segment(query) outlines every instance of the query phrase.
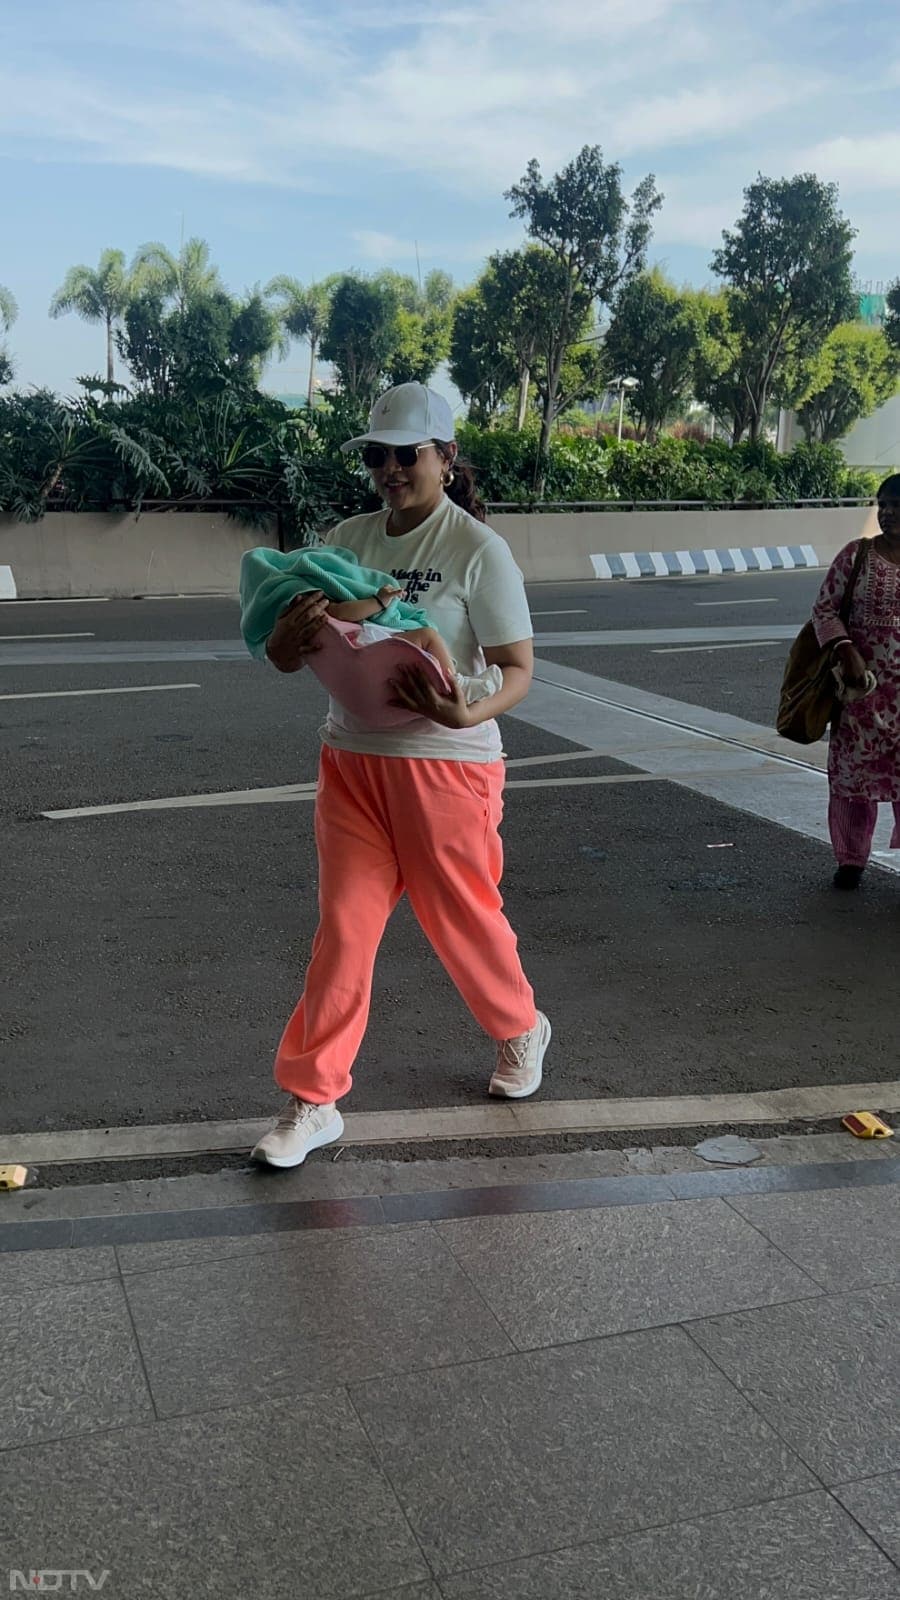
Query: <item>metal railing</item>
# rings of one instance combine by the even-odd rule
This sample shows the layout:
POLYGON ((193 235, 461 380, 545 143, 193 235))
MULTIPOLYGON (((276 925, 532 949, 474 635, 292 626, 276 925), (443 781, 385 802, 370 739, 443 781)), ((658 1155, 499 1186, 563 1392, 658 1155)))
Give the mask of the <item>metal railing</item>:
POLYGON ((874 503, 874 496, 860 497, 824 497, 808 499, 788 498, 761 500, 654 500, 560 501, 523 501, 489 502, 486 509, 491 513, 543 514, 561 512, 595 512, 606 513, 643 511, 706 512, 787 509, 809 509, 855 507, 871 507, 874 503))

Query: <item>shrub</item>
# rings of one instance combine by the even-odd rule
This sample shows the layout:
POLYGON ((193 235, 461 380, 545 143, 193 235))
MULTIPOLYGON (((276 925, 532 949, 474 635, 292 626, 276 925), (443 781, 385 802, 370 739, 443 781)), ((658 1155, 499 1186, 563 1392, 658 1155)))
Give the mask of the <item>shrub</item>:
MULTIPOLYGON (((340 455, 340 442, 360 431, 363 420, 351 403, 339 396, 315 411, 295 411, 247 386, 215 384, 167 401, 86 380, 81 398, 64 401, 46 392, 0 396, 0 509, 23 519, 41 517, 48 508, 139 510, 145 499, 172 504, 225 503, 236 516, 261 523, 276 516, 282 537, 292 545, 346 516, 379 504, 357 459, 340 455)), ((668 436, 651 445, 602 433, 569 432, 552 438, 545 483, 544 500, 561 502, 684 501, 707 504, 749 501, 776 503, 872 496, 879 481, 874 475, 847 468, 835 446, 805 443, 783 457, 767 442, 739 445, 668 436)), ((474 465, 485 501, 532 504, 538 441, 537 430, 481 429, 467 422, 459 430, 460 450, 474 465)))

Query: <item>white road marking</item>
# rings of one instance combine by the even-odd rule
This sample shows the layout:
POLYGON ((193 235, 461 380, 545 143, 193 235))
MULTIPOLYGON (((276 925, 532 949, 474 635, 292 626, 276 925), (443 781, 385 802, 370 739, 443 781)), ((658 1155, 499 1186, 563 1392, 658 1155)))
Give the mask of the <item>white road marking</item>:
POLYGON ((711 602, 694 602, 695 606, 705 608, 740 605, 765 604, 779 603, 775 597, 761 597, 757 598, 752 598, 711 602))
MULTIPOLYGON (((0 664, 56 666, 87 663, 210 662, 240 662, 249 669, 259 671, 259 663, 254 662, 240 639, 221 639, 162 641, 145 640, 137 641, 95 640, 31 645, 21 639, 14 645, 0 645, 0 664)), ((733 626, 713 625, 672 628, 567 631, 536 633, 534 641, 537 650, 588 647, 677 645, 781 639, 794 640, 799 625, 762 624, 733 626)))
POLYGON ((233 791, 199 793, 123 803, 45 811, 40 814, 49 820, 70 820, 123 813, 286 802, 315 798, 317 783, 313 781, 305 784, 233 791))
MULTIPOLYGON (((206 792, 113 804, 43 811, 40 816, 53 821, 76 820, 107 815, 166 810, 315 801, 318 782, 312 781, 304 784, 234 791, 206 792)), ((560 777, 537 779, 512 779, 506 785, 506 790, 597 786, 672 781, 680 782, 691 776, 703 780, 708 770, 704 764, 694 769, 674 767, 672 771, 618 773, 577 777, 560 777)), ((721 775, 726 778, 741 777, 760 771, 781 771, 794 764, 773 756, 769 761, 744 767, 730 767, 721 775)))
POLYGON ((506 764, 507 770, 517 768, 584 760, 595 759, 603 753, 588 749, 579 749, 574 751, 552 754, 545 754, 521 758, 507 759, 506 764))
MULTIPOLYGON (((559 738, 570 739, 632 767, 662 776, 679 786, 827 846, 827 745, 823 742, 802 749, 779 737, 771 728, 542 660, 528 699, 512 715, 559 738)), ((890 836, 890 817, 882 807, 872 866, 900 873, 900 853, 882 854, 890 836)))
POLYGON ((696 645, 676 647, 658 648, 653 649, 651 653, 657 654, 688 653, 710 653, 714 651, 756 648, 762 646, 782 645, 782 640, 760 639, 759 640, 734 643, 723 643, 711 645, 696 645))
POLYGON ((48 698, 81 697, 116 694, 126 694, 150 692, 163 692, 200 689, 201 685, 193 683, 171 684, 116 687, 63 691, 32 692, 0 695, 0 701, 30 700, 48 698))
POLYGON ((700 626, 595 630, 537 633, 534 639, 535 649, 540 650, 586 647, 614 647, 636 645, 684 645, 692 643, 702 644, 780 639, 793 640, 801 624, 760 624, 723 625, 719 624, 700 626))
POLYGON ((95 638, 95 634, 91 632, 74 632, 70 633, 53 633, 23 634, 0 636, 0 642, 23 642, 27 643, 38 640, 85 639, 95 638))
MULTIPOLYGON (((576 777, 518 780, 507 783, 506 790, 517 789, 616 785, 638 783, 681 781, 692 776, 701 780, 706 774, 706 768, 700 767, 694 770, 676 769, 672 771, 621 773, 576 777)), ((773 771, 784 770, 784 764, 774 759, 760 767, 756 765, 739 768, 731 767, 722 776, 726 778, 743 777, 762 770, 773 771)))
MULTIPOLYGON (((777 1124, 798 1120, 812 1121, 841 1116, 861 1105, 873 1105, 890 1114, 900 1110, 900 1082, 895 1081, 765 1090, 752 1093, 491 1104, 347 1114, 341 1144, 362 1145, 565 1134, 578 1134, 733 1124, 777 1124)), ((201 1154, 249 1148, 272 1123, 271 1118, 12 1134, 2 1140, 5 1160, 28 1165, 201 1154)))
POLYGON ((570 609, 550 610, 534 611, 530 614, 534 617, 556 616, 563 615, 587 615, 587 608, 570 609))

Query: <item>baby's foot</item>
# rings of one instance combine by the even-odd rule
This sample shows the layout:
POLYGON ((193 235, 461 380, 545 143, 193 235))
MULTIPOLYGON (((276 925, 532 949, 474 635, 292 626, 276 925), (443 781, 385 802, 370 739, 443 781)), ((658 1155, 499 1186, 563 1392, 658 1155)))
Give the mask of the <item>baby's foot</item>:
POLYGON ((490 697, 499 692, 503 685, 503 675, 500 666, 489 666, 481 675, 471 676, 455 673, 455 681, 462 691, 468 705, 490 697))

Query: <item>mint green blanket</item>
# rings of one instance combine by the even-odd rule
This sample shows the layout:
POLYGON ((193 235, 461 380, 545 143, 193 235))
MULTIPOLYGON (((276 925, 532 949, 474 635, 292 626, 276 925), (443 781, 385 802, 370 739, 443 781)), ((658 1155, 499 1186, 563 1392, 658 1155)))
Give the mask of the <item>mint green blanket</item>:
MULTIPOLYGON (((240 575, 241 630, 244 641, 251 655, 264 660, 266 643, 279 617, 297 595, 319 590, 334 602, 374 598, 383 586, 402 587, 392 575, 361 567, 353 551, 337 546, 315 546, 289 552, 260 547, 248 551, 242 556, 240 575)), ((392 631, 406 631, 433 626, 426 611, 396 599, 373 618, 380 626, 392 631)))

